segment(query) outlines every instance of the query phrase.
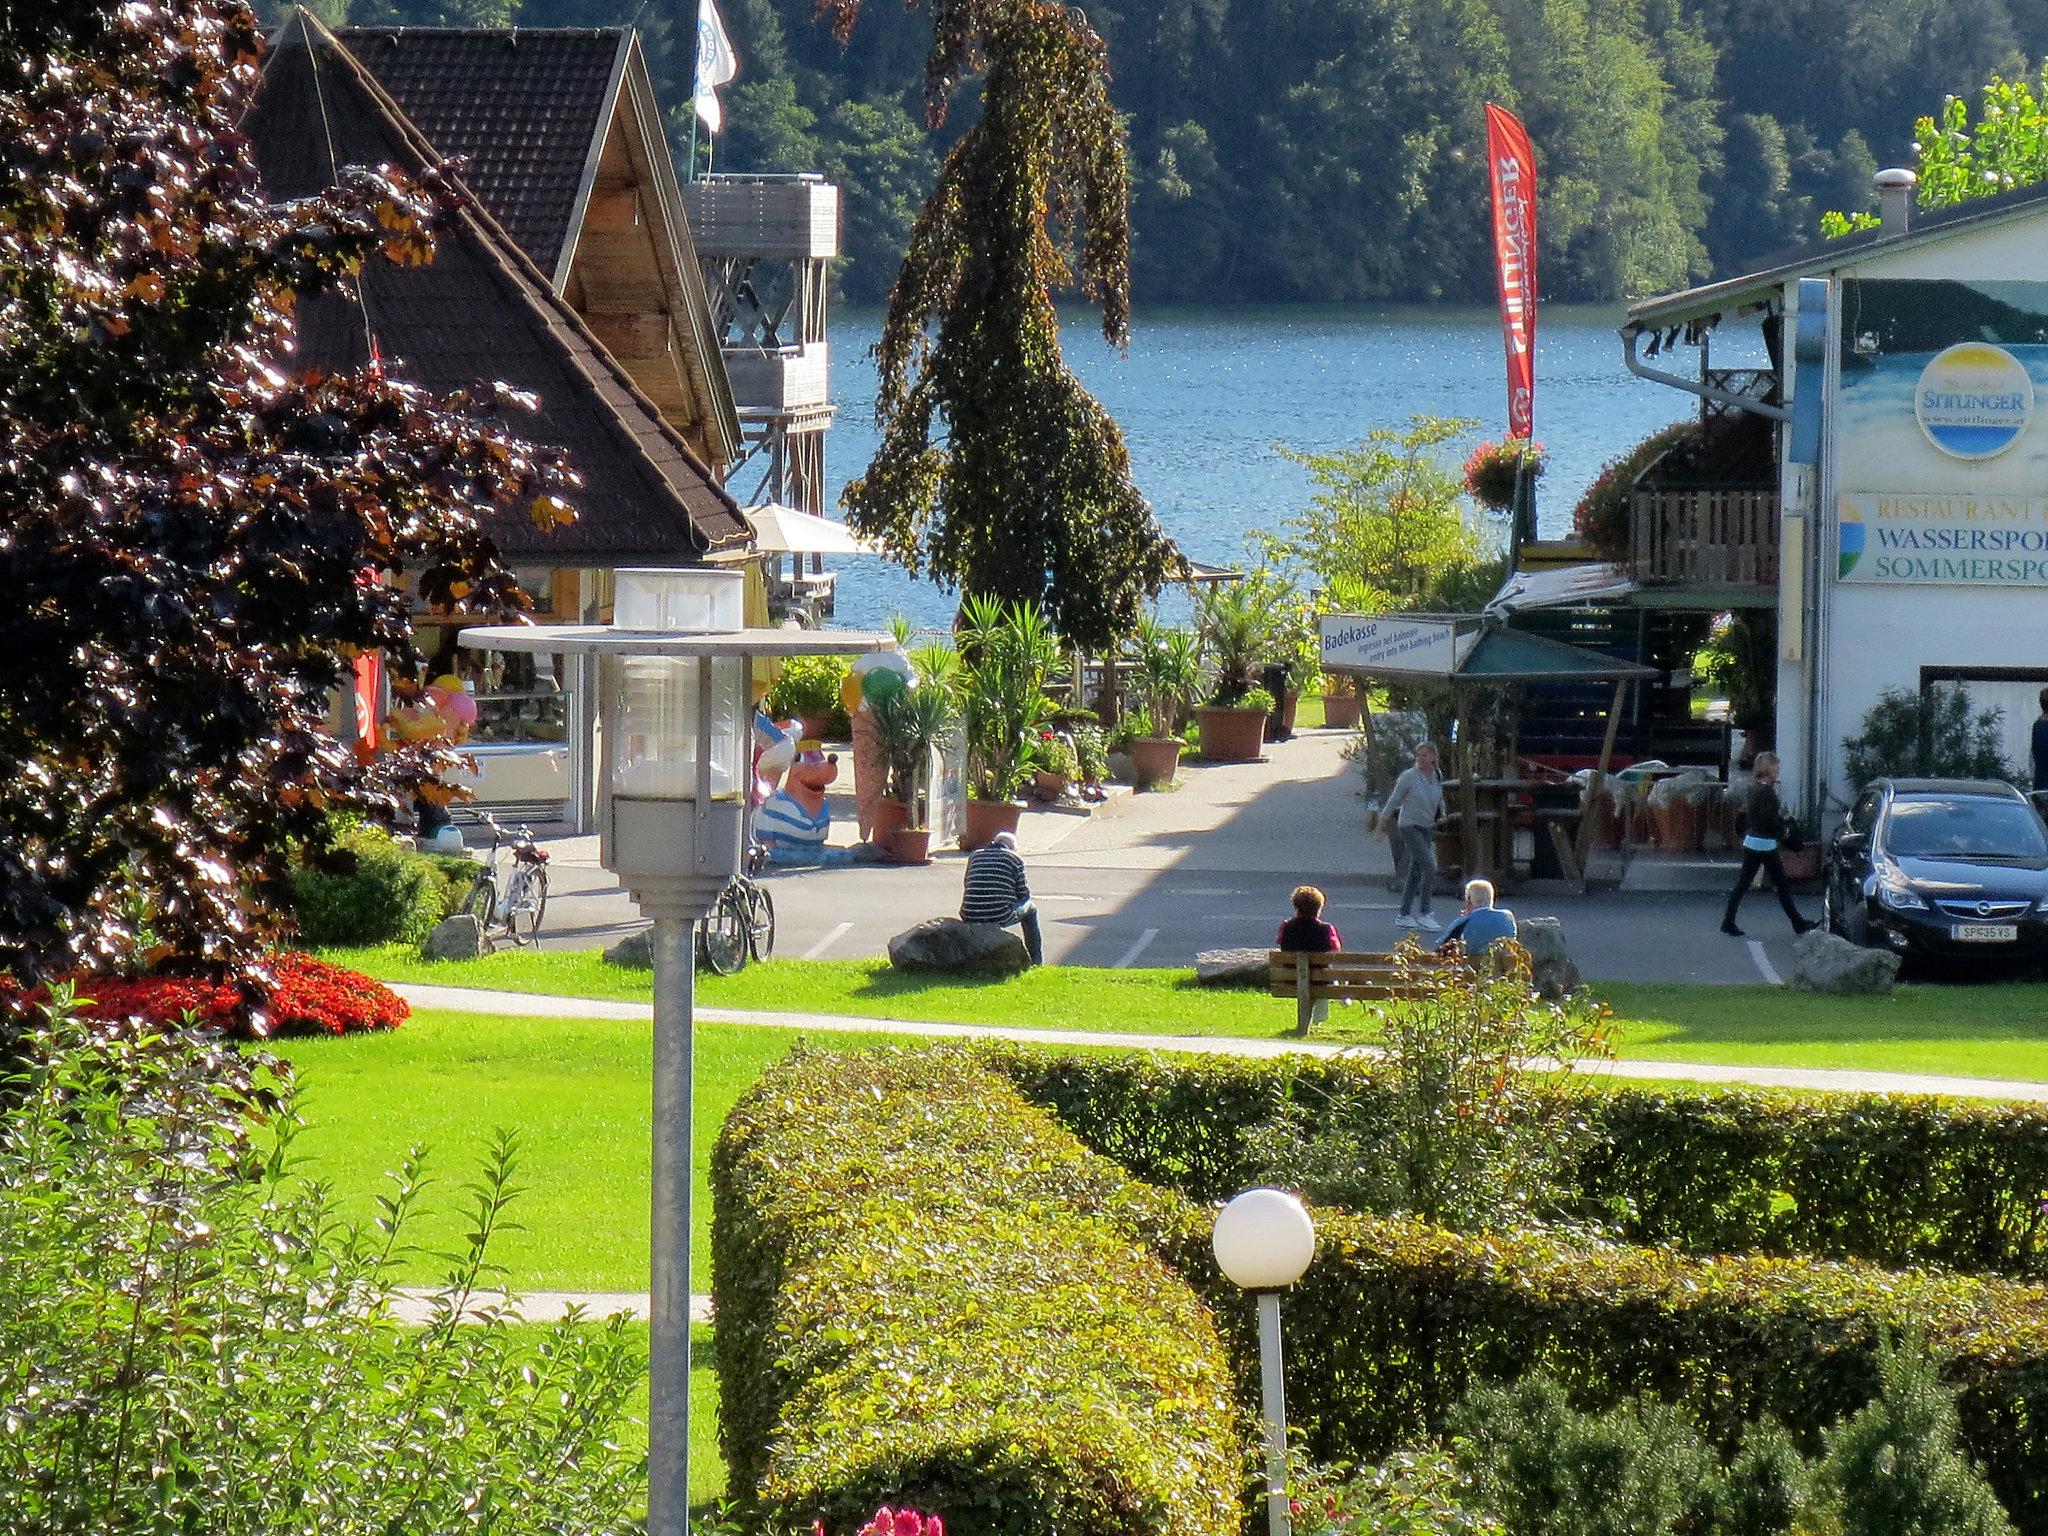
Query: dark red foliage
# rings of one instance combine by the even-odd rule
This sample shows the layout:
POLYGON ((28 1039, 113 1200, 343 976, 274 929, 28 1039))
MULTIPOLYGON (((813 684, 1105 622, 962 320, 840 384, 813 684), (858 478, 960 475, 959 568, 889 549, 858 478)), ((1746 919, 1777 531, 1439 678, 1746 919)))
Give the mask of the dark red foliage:
POLYGON ((12 5, 0 33, 0 657, 0 970, 25 980, 175 962, 259 998, 292 848, 324 849, 336 809, 384 818, 447 761, 421 746, 367 762, 329 730, 330 703, 358 653, 382 650, 399 678, 415 670, 408 597, 388 580, 402 570, 415 591, 457 608, 509 614, 523 603, 483 527, 496 508, 530 508, 572 480, 557 459, 517 440, 504 417, 530 402, 494 385, 443 400, 381 375, 297 378, 290 373, 291 315, 299 299, 341 285, 367 261, 425 262, 446 190, 367 168, 325 198, 267 206, 235 124, 256 82, 260 40, 252 11, 224 0, 140 0, 118 4, 12 5))
MULTIPOLYGON (((246 1008, 241 988, 229 983, 189 977, 69 977, 84 1017, 111 1021, 137 1019, 163 1028, 191 1024, 250 1039, 326 1034, 336 1036, 396 1028, 410 1016, 410 1006, 386 985, 365 975, 293 951, 275 957, 270 967, 270 999, 268 1009, 258 1014, 246 1008)), ((14 991, 13 996, 32 1006, 48 1000, 47 990, 26 994, 14 991)))

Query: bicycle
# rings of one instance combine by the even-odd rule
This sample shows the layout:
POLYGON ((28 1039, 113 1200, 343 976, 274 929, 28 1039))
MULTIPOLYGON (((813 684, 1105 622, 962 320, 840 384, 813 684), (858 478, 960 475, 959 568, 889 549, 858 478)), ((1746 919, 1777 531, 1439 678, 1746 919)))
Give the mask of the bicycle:
POLYGON ((547 904, 549 853, 537 846, 527 826, 510 834, 487 814, 479 818, 493 833, 485 863, 460 909, 477 920, 487 951, 492 946, 493 929, 501 929, 517 948, 537 939, 547 904), (500 878, 500 851, 509 846, 511 854, 510 869, 500 878))
POLYGON ((714 973, 724 976, 736 975, 751 959, 764 961, 772 957, 775 935, 775 912, 771 893, 754 878, 766 868, 767 851, 757 845, 749 847, 743 872, 729 882, 698 929, 698 955, 714 973))

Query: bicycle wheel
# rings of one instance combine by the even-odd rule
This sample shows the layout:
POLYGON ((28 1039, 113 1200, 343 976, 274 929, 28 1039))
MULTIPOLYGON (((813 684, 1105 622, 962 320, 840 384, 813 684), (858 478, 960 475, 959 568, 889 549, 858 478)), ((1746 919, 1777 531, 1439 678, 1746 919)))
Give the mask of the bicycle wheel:
POLYGON ((496 888, 490 876, 486 874, 478 877, 464 900, 460 912, 476 918, 484 948, 489 951, 492 943, 491 936, 495 918, 496 888))
POLYGON ((535 942, 543 920, 548 896, 548 877, 546 867, 537 865, 525 868, 516 876, 506 925, 516 945, 535 942))
POLYGON ((704 963, 716 974, 729 976, 738 973, 747 963, 750 934, 750 925, 744 896, 735 885, 728 885, 719 897, 713 911, 699 926, 699 950, 704 963))
POLYGON ((750 916, 750 948, 754 961, 766 961, 772 957, 776 931, 775 909, 771 893, 762 886, 750 883, 747 887, 747 900, 750 916))

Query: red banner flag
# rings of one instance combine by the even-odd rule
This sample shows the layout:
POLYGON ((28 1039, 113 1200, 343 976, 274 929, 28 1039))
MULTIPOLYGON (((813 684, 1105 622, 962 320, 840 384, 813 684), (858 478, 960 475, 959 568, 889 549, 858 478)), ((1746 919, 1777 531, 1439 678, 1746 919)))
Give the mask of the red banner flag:
POLYGON ((367 750, 374 751, 380 747, 380 724, 383 669, 383 654, 377 650, 365 650, 356 656, 353 667, 353 714, 357 741, 367 750))
POLYGON ((1534 360, 1537 311, 1536 260, 1536 173, 1533 149, 1525 128, 1515 115, 1489 102, 1486 114, 1495 252, 1506 357, 1510 438, 1530 438, 1533 425, 1534 360))

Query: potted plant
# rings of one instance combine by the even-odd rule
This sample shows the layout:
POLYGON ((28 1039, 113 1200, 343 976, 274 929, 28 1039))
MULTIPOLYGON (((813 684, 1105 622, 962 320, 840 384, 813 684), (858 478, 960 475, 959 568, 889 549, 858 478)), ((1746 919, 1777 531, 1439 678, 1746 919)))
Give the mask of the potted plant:
POLYGON ((1523 473, 1532 481, 1541 477, 1547 456, 1541 444, 1528 439, 1510 438, 1500 442, 1486 441, 1480 443, 1466 459, 1463 470, 1464 490, 1484 508, 1493 512, 1505 512, 1513 509, 1523 473))
POLYGON ((766 712, 773 720, 799 719, 806 739, 843 739, 850 732, 842 705, 842 690, 852 668, 848 658, 822 655, 793 657, 785 662, 762 704, 766 712))
POLYGON ((1210 700, 1194 712, 1199 725, 1202 757, 1210 761, 1257 761, 1265 738, 1266 718, 1275 703, 1269 690, 1257 687, 1258 675, 1284 626, 1283 587, 1262 572, 1239 581, 1215 587, 1204 594, 1199 607, 1199 630, 1214 682, 1210 700), (1263 695, 1264 705, 1255 705, 1252 694, 1263 695))
POLYGON ((1108 776, 1108 736, 1098 724, 1077 725, 1070 733, 1076 759, 1076 768, 1084 800, 1099 801, 1106 798, 1102 783, 1108 776))
POLYGON ((1072 746, 1061 736, 1050 731, 1043 731, 1033 749, 1032 758, 1036 795, 1042 803, 1056 803, 1064 794, 1078 770, 1078 758, 1072 746))
POLYGON ((969 798, 962 848, 971 849, 985 845, 999 831, 1016 829, 1022 809, 1016 802, 1030 774, 1031 747, 1055 710, 1044 692, 1046 679, 1060 659, 1058 640, 1040 609, 1032 603, 1009 604, 983 596, 971 596, 963 602, 958 625, 969 758, 969 798))
POLYGON ((915 688, 902 688, 870 702, 887 772, 889 794, 884 803, 894 802, 903 806, 903 823, 884 844, 892 861, 905 864, 929 863, 929 787, 925 770, 932 750, 942 745, 960 726, 960 709, 950 687, 928 681, 915 688))
POLYGON ((1361 718, 1360 699, 1352 679, 1337 674, 1322 674, 1322 696, 1326 726, 1338 729, 1356 729, 1361 718))
POLYGON ((1182 746, 1178 732, 1184 717, 1202 693, 1204 674, 1198 637, 1190 630, 1162 625, 1152 618, 1143 618, 1126 654, 1132 665, 1132 691, 1140 703, 1134 718, 1145 727, 1129 736, 1126 749, 1133 760, 1135 781, 1144 786, 1172 782, 1182 746))

